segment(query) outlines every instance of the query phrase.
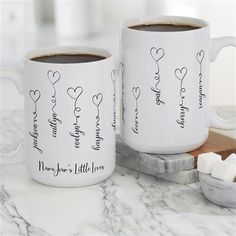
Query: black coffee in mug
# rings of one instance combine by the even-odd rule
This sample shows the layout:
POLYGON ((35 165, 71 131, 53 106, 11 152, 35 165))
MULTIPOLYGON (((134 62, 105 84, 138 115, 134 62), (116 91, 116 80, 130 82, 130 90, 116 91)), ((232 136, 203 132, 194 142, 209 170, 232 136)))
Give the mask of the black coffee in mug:
POLYGON ((171 24, 160 23, 156 24, 144 24, 136 25, 129 27, 129 28, 142 31, 146 31, 161 32, 169 32, 184 31, 195 30, 200 28, 201 27, 191 25, 179 24, 171 24))
POLYGON ((97 55, 89 54, 56 54, 52 55, 47 55, 40 57, 32 58, 31 60, 40 62, 49 63, 61 63, 65 64, 70 63, 81 63, 97 61, 105 59, 105 57, 97 55))

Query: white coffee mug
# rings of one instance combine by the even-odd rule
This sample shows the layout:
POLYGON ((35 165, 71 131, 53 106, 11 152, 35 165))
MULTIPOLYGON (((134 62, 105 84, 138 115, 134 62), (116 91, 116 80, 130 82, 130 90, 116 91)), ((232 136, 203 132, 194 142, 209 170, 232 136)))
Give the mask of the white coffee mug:
POLYGON ((25 54, 22 72, 9 69, 1 70, 1 77, 9 79, 14 82, 20 93, 24 95, 25 133, 25 153, 26 161, 30 175, 35 180, 44 184, 62 187, 72 187, 88 185, 97 183, 109 177, 113 172, 115 164, 115 78, 113 56, 109 52, 100 49, 68 46, 33 50, 25 54), (96 61, 81 63, 52 63, 33 61, 32 58, 41 57, 48 55, 56 55, 58 54, 88 54, 102 56, 104 59, 96 61))
POLYGON ((227 46, 236 46, 236 41, 234 37, 226 37, 210 39, 210 32, 209 23, 203 20, 184 17, 165 16, 161 17, 148 17, 140 19, 128 20, 121 25, 121 72, 122 76, 121 127, 121 135, 124 142, 133 149, 144 152, 159 153, 168 154, 185 152, 193 150, 201 146, 207 140, 209 127, 224 129, 231 129, 236 128, 235 120, 223 120, 216 116, 214 110, 209 110, 208 99, 208 78, 209 62, 213 62, 221 49, 227 46), (144 31, 130 28, 130 27, 145 24, 174 24, 196 26, 200 28, 186 31, 164 32, 158 32, 144 31))

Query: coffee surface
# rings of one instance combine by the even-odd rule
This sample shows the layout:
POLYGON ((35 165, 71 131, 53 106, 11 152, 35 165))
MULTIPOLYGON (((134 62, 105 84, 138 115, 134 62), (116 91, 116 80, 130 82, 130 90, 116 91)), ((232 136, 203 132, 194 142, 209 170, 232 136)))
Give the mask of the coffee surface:
POLYGON ((98 55, 86 54, 56 54, 55 55, 51 55, 39 57, 37 57, 30 60, 41 62, 48 63, 69 63, 81 63, 97 61, 105 59, 106 58, 98 55))
POLYGON ((142 25, 137 25, 129 27, 129 28, 142 31, 146 31, 161 32, 171 32, 182 31, 186 31, 198 29, 201 27, 189 25, 185 25, 169 24, 140 24, 142 25))

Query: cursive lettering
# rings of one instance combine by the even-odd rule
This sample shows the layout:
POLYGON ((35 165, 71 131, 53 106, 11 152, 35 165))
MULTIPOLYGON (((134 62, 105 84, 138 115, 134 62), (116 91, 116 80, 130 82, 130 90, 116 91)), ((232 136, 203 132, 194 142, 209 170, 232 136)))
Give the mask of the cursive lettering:
POLYGON ((56 89, 55 85, 60 79, 60 73, 58 71, 52 72, 54 71, 50 70, 47 73, 48 80, 49 80, 51 84, 53 89, 53 93, 51 97, 52 97, 51 100, 52 106, 51 111, 52 109, 52 115, 51 119, 48 119, 48 121, 52 131, 52 135, 54 138, 57 137, 58 128, 58 124, 62 124, 62 120, 57 117, 57 113, 55 112, 55 108, 57 104, 56 93, 56 89))
POLYGON ((80 126, 75 123, 73 124, 74 126, 74 133, 70 132, 69 134, 71 134, 69 135, 73 137, 75 141, 74 142, 75 148, 79 148, 80 146, 80 138, 81 134, 83 136, 85 136, 85 134, 81 129, 80 131, 80 126))
POLYGON ((57 136, 57 123, 62 124, 62 121, 61 120, 57 118, 57 113, 53 112, 52 115, 52 120, 50 119, 48 119, 48 121, 52 130, 52 136, 55 137, 57 136))
POLYGON ((126 111, 124 103, 124 98, 125 94, 124 89, 124 77, 125 67, 124 63, 120 63, 120 68, 122 83, 122 91, 121 106, 121 110, 122 120, 125 125, 125 113, 126 111))
POLYGON ((133 132, 137 134, 138 134, 138 109, 135 109, 135 114, 134 123, 134 127, 132 127, 133 132))
POLYGON ((185 95, 186 91, 186 88, 183 87, 183 82, 185 77, 187 73, 187 69, 188 68, 184 67, 181 69, 177 69, 175 70, 175 74, 176 78, 180 81, 180 88, 179 92, 180 96, 180 105, 179 103, 180 111, 180 115, 178 120, 176 120, 177 124, 179 124, 181 128, 184 128, 185 126, 185 120, 186 112, 189 112, 189 108, 184 104, 185 95))
POLYGON ((79 148, 80 146, 80 138, 81 136, 85 136, 85 133, 81 128, 79 124, 79 120, 81 111, 81 108, 77 105, 78 99, 81 95, 83 93, 83 89, 81 86, 77 86, 79 87, 73 88, 71 87, 67 89, 67 93, 74 101, 74 109, 73 113, 75 118, 75 123, 73 123, 74 127, 74 133, 72 132, 69 133, 70 136, 74 138, 74 146, 75 148, 79 148))
POLYGON ((29 94, 34 103, 33 120, 33 131, 30 131, 28 132, 29 134, 33 139, 33 148, 37 149, 41 154, 43 153, 42 149, 38 147, 38 139, 39 135, 38 130, 38 123, 37 116, 38 118, 37 107, 37 102, 40 98, 41 94, 39 90, 31 90, 30 89, 29 94))
POLYGON ((132 90, 133 95, 135 99, 135 104, 134 115, 135 113, 134 120, 134 127, 133 125, 132 129, 135 134, 138 134, 139 130, 139 118, 138 113, 139 115, 138 104, 138 98, 140 97, 140 93, 141 93, 140 87, 133 87, 132 90))
POLYGON ((165 102, 161 99, 162 93, 159 87, 160 80, 161 82, 160 75, 159 60, 160 60, 164 57, 165 53, 165 52, 162 48, 158 48, 152 47, 150 50, 150 54, 155 63, 156 67, 156 69, 154 73, 154 77, 155 83, 153 87, 151 87, 151 91, 154 92, 155 96, 155 103, 158 105, 165 104, 165 102))
POLYGON ((159 105, 163 104, 164 106, 165 102, 163 101, 162 101, 160 97, 161 97, 161 93, 160 88, 159 90, 156 86, 158 85, 156 83, 155 88, 153 87, 151 87, 151 90, 155 93, 156 97, 156 104, 159 105))
POLYGON ((203 108, 203 98, 206 98, 206 96, 203 92, 202 77, 203 79, 202 70, 202 64, 204 57, 204 52, 202 49, 201 51, 197 53, 196 58, 199 64, 199 75, 198 73, 199 79, 199 86, 198 90, 199 94, 199 109, 203 108))
POLYGON ((113 121, 111 125, 113 128, 115 132, 116 129, 116 89, 115 74, 115 70, 112 70, 111 74, 111 78, 113 86, 113 121))
POLYGON ((95 162, 92 162, 90 165, 88 162, 82 163, 69 163, 63 166, 59 163, 57 163, 53 166, 48 166, 50 165, 45 164, 45 162, 40 160, 38 163, 38 168, 39 172, 51 172, 54 177, 57 177, 62 174, 72 174, 76 175, 80 174, 95 173, 101 171, 102 171, 106 168, 104 166, 99 164, 95 164, 95 162))
POLYGON ((97 151, 100 150, 101 146, 101 141, 105 140, 104 139, 101 135, 100 132, 101 134, 100 121, 100 106, 103 99, 103 95, 101 93, 97 93, 99 94, 93 96, 92 98, 92 102, 93 102, 97 109, 97 113, 95 117, 96 121, 95 136, 95 145, 92 145, 92 149, 97 150, 97 151))

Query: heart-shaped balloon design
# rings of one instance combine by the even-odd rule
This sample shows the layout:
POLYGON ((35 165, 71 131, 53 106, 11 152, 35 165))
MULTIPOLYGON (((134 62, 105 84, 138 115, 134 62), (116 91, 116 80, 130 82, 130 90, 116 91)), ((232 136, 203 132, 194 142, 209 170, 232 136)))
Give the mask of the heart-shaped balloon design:
POLYGON ((113 84, 115 84, 115 70, 112 70, 111 73, 111 79, 113 84))
POLYGON ((201 64, 204 58, 204 52, 202 49, 201 51, 197 53, 196 57, 198 62, 201 64))
POLYGON ((57 71, 53 72, 52 70, 49 70, 47 74, 47 76, 49 80, 52 85, 56 84, 60 79, 60 73, 57 71))
POLYGON ((40 97, 41 95, 39 90, 31 90, 30 89, 29 94, 32 100, 36 103, 40 97))
POLYGON ((180 80, 183 80, 187 73, 187 69, 188 68, 184 67, 181 69, 176 69, 175 72, 176 77, 180 80))
POLYGON ((157 62, 163 57, 165 53, 163 49, 162 48, 158 48, 158 49, 154 47, 152 47, 150 51, 150 53, 153 59, 157 62))
POLYGON ((73 88, 71 87, 67 89, 67 93, 71 98, 75 100, 82 94, 83 90, 84 89, 80 86, 79 86, 75 88, 73 88))
POLYGON ((93 103, 98 107, 102 101, 103 97, 104 96, 100 93, 98 94, 93 96, 92 99, 93 103))
POLYGON ((132 90, 132 92, 136 100, 139 98, 141 92, 139 87, 133 87, 132 90))
POLYGON ((80 115, 81 108, 80 107, 76 107, 74 110, 74 114, 77 119, 80 115))

